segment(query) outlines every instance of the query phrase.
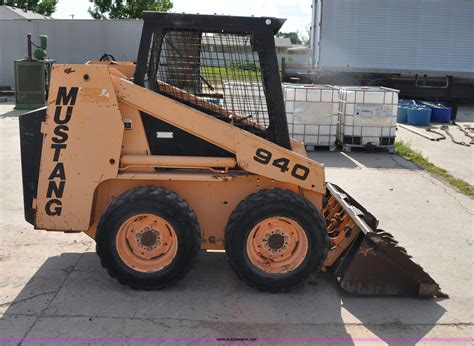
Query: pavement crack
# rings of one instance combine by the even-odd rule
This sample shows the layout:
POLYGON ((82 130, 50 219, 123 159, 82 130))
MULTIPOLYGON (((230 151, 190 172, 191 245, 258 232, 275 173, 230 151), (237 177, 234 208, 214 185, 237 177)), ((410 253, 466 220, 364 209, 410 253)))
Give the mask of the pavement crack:
POLYGON ((52 291, 48 291, 40 293, 37 294, 29 297, 17 300, 16 299, 13 301, 7 302, 0 304, 0 307, 10 306, 14 305, 27 301, 34 299, 40 296, 57 293, 57 290, 50 290, 52 291))
POLYGON ((448 186, 446 182, 441 179, 438 179, 437 177, 426 171, 424 171, 425 173, 424 175, 426 179, 427 180, 433 185, 437 187, 441 187, 450 197, 452 197, 463 210, 470 215, 474 215, 474 213, 467 207, 457 198, 456 194, 460 193, 452 187, 448 186), (441 184, 436 184, 436 182, 438 182, 441 181, 441 184))
MULTIPOLYGON (((92 315, 76 314, 71 315, 63 314, 57 314, 55 315, 44 315, 43 317, 52 319, 57 318, 63 319, 64 318, 108 319, 115 320, 122 322, 126 320, 145 321, 162 324, 171 328, 170 322, 194 322, 214 324, 215 323, 220 323, 223 321, 184 318, 154 317, 137 317, 109 316, 96 314, 92 315)), ((447 326, 470 327, 474 325, 472 322, 461 322, 457 319, 453 318, 457 322, 425 323, 405 323, 399 320, 395 321, 375 322, 341 322, 340 325, 351 326, 372 326, 387 327, 397 325, 406 327, 421 326, 430 326, 434 325, 439 326, 447 326)), ((280 323, 276 322, 270 322, 266 323, 261 323, 261 325, 275 326, 282 325, 313 325, 317 326, 326 325, 331 325, 334 323, 318 322, 313 323, 301 322, 284 322, 280 323)), ((224 322, 229 324, 254 325, 254 322, 230 321, 224 322)), ((28 314, 8 314, 11 316, 32 316, 28 314)))
POLYGON ((48 303, 40 312, 37 316, 35 320, 32 324, 27 330, 24 334, 19 344, 20 345, 22 345, 24 340, 33 329, 41 318, 45 316, 45 313, 59 293, 71 275, 74 271, 74 269, 78 264, 83 257, 87 250, 91 249, 89 244, 85 252, 82 253, 74 264, 71 270, 66 272, 67 274, 64 279, 59 286, 53 297, 52 297, 48 303))

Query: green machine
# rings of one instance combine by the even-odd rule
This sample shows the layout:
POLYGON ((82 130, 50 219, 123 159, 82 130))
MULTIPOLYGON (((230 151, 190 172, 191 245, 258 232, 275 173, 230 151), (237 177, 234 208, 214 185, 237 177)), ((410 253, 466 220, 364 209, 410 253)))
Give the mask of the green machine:
POLYGON ((50 76, 52 65, 55 61, 54 59, 47 59, 47 41, 48 37, 45 35, 39 35, 39 45, 34 44, 31 39, 31 34, 27 34, 27 40, 28 54, 27 58, 19 60, 15 60, 14 64, 15 76, 15 81, 16 109, 34 109, 42 107, 46 104, 49 85, 50 76), (32 46, 37 47, 32 54, 32 46))

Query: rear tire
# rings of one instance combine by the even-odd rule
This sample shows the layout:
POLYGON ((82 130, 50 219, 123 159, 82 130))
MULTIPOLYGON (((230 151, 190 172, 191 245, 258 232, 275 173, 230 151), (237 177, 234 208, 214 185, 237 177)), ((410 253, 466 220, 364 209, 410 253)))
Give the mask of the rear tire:
POLYGON ((319 270, 327 253, 329 241, 324 219, 312 204, 303 197, 289 190, 273 189, 265 189, 251 195, 241 202, 232 213, 227 224, 225 238, 225 247, 230 264, 239 277, 250 286, 256 287, 261 290, 274 292, 285 291, 304 284, 312 275, 319 270))
POLYGON ((159 289, 174 283, 185 275, 190 269, 200 246, 200 232, 198 222, 195 214, 186 201, 175 193, 163 188, 152 186, 145 186, 132 189, 124 193, 112 201, 102 216, 97 229, 96 240, 96 250, 102 265, 112 277, 117 279, 120 283, 136 289, 159 289))

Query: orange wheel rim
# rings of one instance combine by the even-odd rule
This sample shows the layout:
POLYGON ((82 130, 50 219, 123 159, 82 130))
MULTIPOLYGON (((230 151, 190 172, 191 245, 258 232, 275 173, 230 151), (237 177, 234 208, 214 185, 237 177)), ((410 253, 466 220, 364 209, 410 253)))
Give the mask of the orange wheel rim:
POLYGON ((308 240, 306 234, 301 226, 293 220, 285 217, 271 217, 259 222, 251 231, 247 239, 247 253, 251 262, 262 271, 270 273, 286 273, 294 270, 302 263, 308 252, 308 240))
POLYGON ((116 238, 116 246, 119 256, 126 265, 135 270, 141 272, 155 272, 163 269, 169 265, 175 257, 177 252, 178 244, 176 233, 174 229, 165 219, 153 214, 140 214, 132 217, 127 220, 121 225, 116 238))

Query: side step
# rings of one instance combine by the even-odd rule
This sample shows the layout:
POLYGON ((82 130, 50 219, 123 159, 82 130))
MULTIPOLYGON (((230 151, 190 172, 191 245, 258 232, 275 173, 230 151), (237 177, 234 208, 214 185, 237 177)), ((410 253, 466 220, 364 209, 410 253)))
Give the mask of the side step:
POLYGON ((440 290, 439 285, 417 264, 413 261, 404 248, 400 247, 391 234, 377 228, 378 220, 356 201, 337 185, 326 183, 327 198, 335 200, 360 231, 357 237, 339 259, 332 268, 342 287, 347 292, 358 295, 386 295, 432 297, 449 297, 440 290))

